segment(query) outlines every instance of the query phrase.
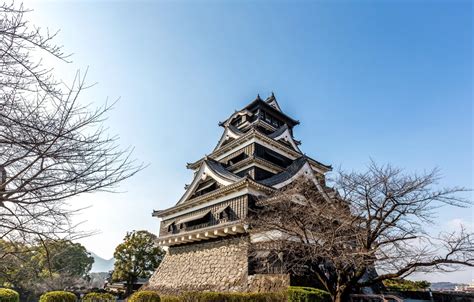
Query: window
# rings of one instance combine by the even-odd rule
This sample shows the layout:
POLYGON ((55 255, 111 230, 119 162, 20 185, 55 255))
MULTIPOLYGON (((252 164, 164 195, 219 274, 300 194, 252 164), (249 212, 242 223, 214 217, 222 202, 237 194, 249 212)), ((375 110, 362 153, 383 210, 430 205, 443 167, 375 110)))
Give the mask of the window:
POLYGON ((228 217, 228 215, 227 210, 222 211, 219 215, 219 219, 227 219, 228 217))
POLYGON ((246 157, 247 159, 247 155, 243 152, 242 153, 236 156, 228 161, 228 165, 232 165, 237 163, 245 159, 246 157))

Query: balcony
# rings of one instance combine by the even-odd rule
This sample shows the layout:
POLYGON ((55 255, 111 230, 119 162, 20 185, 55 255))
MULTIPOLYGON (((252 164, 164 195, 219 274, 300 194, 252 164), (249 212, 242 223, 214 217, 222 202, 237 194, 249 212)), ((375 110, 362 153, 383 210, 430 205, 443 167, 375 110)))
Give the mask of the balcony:
POLYGON ((237 218, 232 220, 227 218, 222 218, 224 219, 220 219, 212 221, 205 222, 188 226, 185 225, 181 228, 177 227, 172 229, 172 231, 169 231, 161 235, 176 234, 180 234, 192 231, 209 227, 226 223, 233 221, 237 221, 238 219, 237 218))

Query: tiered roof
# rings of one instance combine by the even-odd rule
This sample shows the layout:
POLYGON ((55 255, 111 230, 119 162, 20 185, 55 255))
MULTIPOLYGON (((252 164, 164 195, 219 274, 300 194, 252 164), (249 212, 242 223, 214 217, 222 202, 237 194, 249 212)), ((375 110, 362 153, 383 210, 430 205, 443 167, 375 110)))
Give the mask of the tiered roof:
MULTIPOLYGON (((259 96, 253 101, 242 109, 233 113, 229 118, 218 124, 225 129, 212 153, 192 163, 187 164, 188 168, 194 170, 194 177, 192 182, 185 187, 185 192, 174 207, 164 210, 152 212, 154 216, 161 217, 164 221, 161 227, 168 227, 173 223, 185 223, 195 220, 203 219, 211 214, 210 210, 199 210, 213 205, 217 205, 228 196, 234 198, 240 194, 246 195, 250 194, 265 195, 292 182, 296 178, 302 176, 312 178, 319 184, 324 182, 324 175, 332 167, 321 163, 303 154, 299 148, 300 142, 293 137, 293 127, 300 123, 284 113, 278 103, 273 93, 264 101, 259 96), (178 219, 182 212, 185 218, 178 219), (197 209, 193 215, 192 209, 197 209)), ((218 210, 214 209, 212 215, 219 215, 218 210)), ((229 205, 220 205, 227 209, 229 205)), ((167 242, 172 242, 166 235, 167 242)))

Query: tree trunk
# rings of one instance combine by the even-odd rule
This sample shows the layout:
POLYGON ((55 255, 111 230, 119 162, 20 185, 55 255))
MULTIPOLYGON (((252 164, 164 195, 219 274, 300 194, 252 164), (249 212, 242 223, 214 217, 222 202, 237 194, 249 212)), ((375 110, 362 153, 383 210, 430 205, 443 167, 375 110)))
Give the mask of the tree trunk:
POLYGON ((343 290, 338 291, 334 294, 333 298, 333 302, 346 302, 350 301, 349 298, 349 292, 347 289, 343 289, 343 290))
POLYGON ((127 280, 126 285, 126 291, 125 296, 128 297, 133 293, 133 287, 134 281, 130 280, 127 280))

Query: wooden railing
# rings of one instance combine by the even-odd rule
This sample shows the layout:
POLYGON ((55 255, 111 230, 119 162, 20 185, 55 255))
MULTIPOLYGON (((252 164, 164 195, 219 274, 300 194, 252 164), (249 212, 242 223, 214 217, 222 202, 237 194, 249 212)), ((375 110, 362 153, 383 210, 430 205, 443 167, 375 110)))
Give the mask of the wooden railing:
POLYGON ((172 231, 171 233, 174 234, 178 234, 183 232, 187 232, 195 230, 225 223, 238 220, 239 219, 235 219, 223 218, 225 219, 221 219, 211 222, 207 222, 191 226, 188 226, 181 229, 177 228, 172 231))
POLYGON ((205 222, 207 223, 203 223, 187 227, 185 227, 185 228, 181 230, 183 231, 190 231, 203 228, 211 226, 211 223, 209 222, 205 222))

